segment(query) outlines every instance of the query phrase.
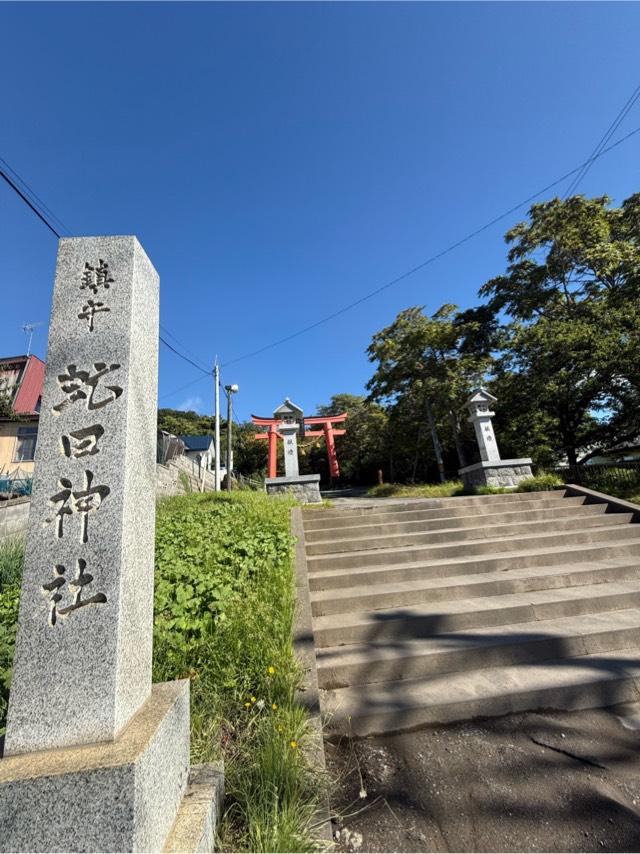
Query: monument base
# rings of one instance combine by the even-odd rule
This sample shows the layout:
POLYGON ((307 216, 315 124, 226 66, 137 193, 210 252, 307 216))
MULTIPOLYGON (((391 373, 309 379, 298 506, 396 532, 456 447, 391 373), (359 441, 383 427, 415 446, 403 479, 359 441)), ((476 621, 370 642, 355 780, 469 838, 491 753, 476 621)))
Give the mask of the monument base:
POLYGON ((213 849, 176 847, 197 836, 199 845, 212 843, 211 825, 217 814, 220 787, 218 769, 213 786, 214 769, 199 767, 189 774, 189 681, 182 680, 154 685, 149 698, 115 741, 31 753, 10 755, 0 760, 0 851, 132 852, 137 851, 160 851, 169 843, 172 851, 213 849), (204 810, 202 800, 206 790, 215 803, 204 810))
POLYGON ((484 461, 459 469, 458 473, 461 477, 465 486, 470 488, 480 486, 505 487, 516 487, 521 481, 532 477, 531 465, 533 461, 529 458, 492 461, 484 461))
POLYGON ((319 487, 320 477, 319 473, 310 475, 301 475, 285 477, 267 478, 265 481, 266 490, 268 495, 287 493, 291 494, 303 503, 320 503, 321 499, 319 487))

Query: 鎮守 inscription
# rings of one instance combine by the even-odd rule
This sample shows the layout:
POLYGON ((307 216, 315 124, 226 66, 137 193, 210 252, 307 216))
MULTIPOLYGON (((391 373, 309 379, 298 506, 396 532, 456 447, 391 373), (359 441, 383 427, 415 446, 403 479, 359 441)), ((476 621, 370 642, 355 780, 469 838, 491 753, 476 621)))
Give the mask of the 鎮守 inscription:
POLYGON ((109 272, 109 265, 100 258, 98 265, 94 266, 86 262, 84 270, 82 274, 82 281, 80 287, 81 290, 86 289, 90 289, 95 296, 101 288, 107 290, 114 281, 109 272))
POLYGON ((73 364, 67 366, 67 372, 57 376, 58 383, 66 398, 52 408, 54 413, 58 414, 75 402, 82 400, 86 401, 88 410, 97 410, 115 401, 123 392, 122 387, 115 385, 105 385, 98 390, 102 377, 120 368, 119 364, 108 365, 102 362, 96 362, 93 366, 94 372, 87 370, 78 370, 77 366, 73 364))
POLYGON ((66 478, 60 478, 58 482, 60 490, 49 499, 50 504, 57 508, 53 516, 47 519, 45 524, 55 522, 55 534, 58 539, 63 538, 65 533, 65 518, 78 513, 81 521, 80 530, 80 538, 83 543, 88 542, 88 519, 89 513, 97 511, 110 492, 110 488, 105 485, 92 486, 94 476, 91 471, 85 469, 85 489, 74 490, 72 482, 66 478))
POLYGON ((102 302, 89 299, 85 305, 83 305, 82 309, 78 316, 79 319, 84 319, 88 321, 88 327, 89 331, 94 331, 95 315, 101 312, 109 312, 112 310, 102 302))
POLYGON ((52 581, 42 585, 42 589, 49 595, 49 623, 54 627, 59 616, 64 617, 76 610, 87 605, 106 603, 107 599, 105 593, 97 593, 88 598, 83 599, 83 591, 93 582, 94 578, 86 569, 86 561, 80 558, 76 560, 77 566, 77 573, 76 577, 68 581, 69 587, 73 592, 73 597, 71 603, 62 607, 59 606, 64 597, 61 589, 67 582, 65 566, 59 564, 54 567, 54 577, 52 581))
POLYGON ((62 435, 61 440, 64 455, 69 458, 79 459, 86 456, 94 455, 99 452, 98 442, 104 433, 104 429, 101 425, 97 424, 79 430, 71 431, 67 434, 62 435))

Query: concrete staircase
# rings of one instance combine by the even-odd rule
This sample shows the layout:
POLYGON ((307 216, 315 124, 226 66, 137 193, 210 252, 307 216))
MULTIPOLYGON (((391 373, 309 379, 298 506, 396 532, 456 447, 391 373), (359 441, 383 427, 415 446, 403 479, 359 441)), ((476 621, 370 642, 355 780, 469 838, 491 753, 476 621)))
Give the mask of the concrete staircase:
POLYGON ((562 491, 399 502, 304 512, 307 563, 321 701, 330 729, 360 735, 394 732, 431 724, 540 708, 568 709, 607 706, 640 698, 640 534, 632 513, 616 512, 607 503, 585 503, 584 496, 573 497, 562 491))

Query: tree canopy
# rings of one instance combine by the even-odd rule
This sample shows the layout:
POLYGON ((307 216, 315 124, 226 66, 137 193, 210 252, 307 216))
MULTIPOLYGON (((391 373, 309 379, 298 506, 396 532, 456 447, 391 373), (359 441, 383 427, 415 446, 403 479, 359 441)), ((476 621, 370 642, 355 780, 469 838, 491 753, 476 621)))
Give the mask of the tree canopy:
MULTIPOLYGON (((367 386, 368 396, 339 393, 317 409, 323 415, 347 412, 346 435, 336 441, 343 480, 353 483, 373 483, 381 469, 386 480, 430 480, 455 474, 459 467, 477 460, 477 447, 463 406, 472 389, 484 384, 497 398, 495 426, 502 457, 531 456, 541 466, 584 459, 602 449, 640 441, 640 195, 636 193, 615 208, 608 197, 555 199, 531 206, 526 220, 517 224, 504 235, 508 248, 506 270, 479 287, 480 304, 462 310, 447 302, 429 316, 421 305, 409 307, 373 336, 366 353, 374 369, 367 386)), ((235 430, 236 467, 246 475, 266 468, 266 444, 252 439, 253 424, 235 430)), ((213 433, 212 418, 160 409, 159 425, 173 433, 213 433)), ((301 441, 301 471, 317 471, 329 478, 323 438, 301 441)))

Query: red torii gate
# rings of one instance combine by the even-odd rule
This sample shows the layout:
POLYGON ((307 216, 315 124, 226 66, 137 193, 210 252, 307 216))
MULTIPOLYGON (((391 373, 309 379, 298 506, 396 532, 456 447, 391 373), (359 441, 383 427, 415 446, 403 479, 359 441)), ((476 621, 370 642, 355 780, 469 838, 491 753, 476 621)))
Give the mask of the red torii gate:
MULTIPOLYGON (((346 434, 345 429, 337 429, 333 428, 333 423, 343 423, 347 417, 347 412, 340 415, 304 417, 304 426, 322 426, 322 430, 311 430, 304 432, 304 438, 324 436, 326 444, 329 464, 329 470, 331 478, 338 478, 340 473, 334 438, 346 434)), ((277 430, 277 426, 281 419, 273 418, 264 418, 252 415, 252 422, 258 426, 268 427, 268 432, 255 434, 255 439, 268 440, 268 477, 274 479, 277 475, 277 446, 278 438, 282 438, 277 430)))

